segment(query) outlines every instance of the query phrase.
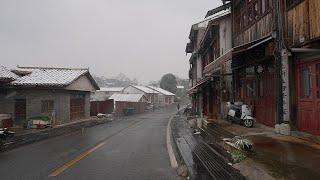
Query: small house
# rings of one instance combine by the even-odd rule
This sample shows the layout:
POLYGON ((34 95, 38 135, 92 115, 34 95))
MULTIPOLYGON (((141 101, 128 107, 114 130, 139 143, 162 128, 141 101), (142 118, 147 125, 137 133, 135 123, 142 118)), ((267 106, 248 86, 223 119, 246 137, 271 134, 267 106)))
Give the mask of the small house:
POLYGON ((117 93, 115 94, 114 94, 108 99, 113 100, 114 100, 114 111, 116 116, 121 116, 125 115, 127 110, 131 110, 131 113, 136 114, 142 113, 146 111, 148 100, 145 96, 144 94, 121 94, 117 93))
POLYGON ((148 99, 148 103, 154 105, 158 105, 158 92, 145 86, 131 85, 125 88, 124 87, 123 93, 128 94, 144 94, 147 99, 148 99))
POLYGON ((123 91, 124 87, 101 87, 100 90, 98 90, 94 92, 92 92, 90 99, 90 101, 105 101, 109 99, 109 97, 116 93, 121 93, 123 91))
POLYGON ((175 94, 172 93, 159 87, 152 86, 148 86, 148 88, 152 89, 158 92, 159 93, 158 98, 158 102, 160 106, 164 106, 173 104, 174 102, 175 94))
POLYGON ((1 86, 0 101, 0 114, 9 114, 12 116, 15 125, 21 125, 31 118, 39 116, 46 116, 50 118, 54 124, 61 124, 85 118, 89 118, 90 114, 90 93, 99 89, 99 87, 90 74, 88 69, 59 68, 43 67, 19 67, 12 71, 11 71, 3 67, 1 72, 5 72, 9 77, 5 84, 1 86))

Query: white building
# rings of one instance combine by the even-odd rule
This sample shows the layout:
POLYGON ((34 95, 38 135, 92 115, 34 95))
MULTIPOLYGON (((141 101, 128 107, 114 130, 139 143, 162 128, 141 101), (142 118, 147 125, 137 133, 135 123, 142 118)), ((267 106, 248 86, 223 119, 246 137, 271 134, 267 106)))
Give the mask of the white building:
POLYGON ((175 102, 174 101, 175 94, 172 93, 168 91, 158 87, 151 86, 147 86, 147 87, 156 91, 159 93, 158 98, 158 102, 160 106, 164 106, 169 105, 175 102))
POLYGON ((121 93, 123 91, 124 87, 103 87, 101 88, 99 89, 101 90, 96 91, 91 94, 90 100, 93 101, 104 101, 108 99, 109 99, 109 97, 116 93, 121 93))
POLYGON ((149 103, 157 106, 159 101, 158 102, 158 98, 159 92, 156 91, 152 89, 145 86, 144 86, 131 85, 125 88, 124 88, 122 92, 125 94, 144 94, 147 98, 149 103))

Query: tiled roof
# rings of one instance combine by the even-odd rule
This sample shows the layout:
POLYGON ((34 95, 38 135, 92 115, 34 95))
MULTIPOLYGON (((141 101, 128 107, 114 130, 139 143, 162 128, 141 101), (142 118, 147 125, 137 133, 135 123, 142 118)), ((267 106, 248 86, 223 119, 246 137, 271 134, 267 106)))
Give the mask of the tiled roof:
POLYGON ((101 87, 99 91, 112 92, 119 92, 123 90, 125 88, 123 87, 101 87))
POLYGON ((4 66, 0 66, 0 80, 14 80, 18 78, 19 76, 15 74, 5 67, 4 66))
POLYGON ((41 86, 58 87, 62 87, 66 86, 70 84, 81 76, 89 72, 88 69, 81 69, 59 68, 53 68, 31 67, 23 68, 25 67, 19 67, 20 70, 26 70, 31 71, 31 73, 20 78, 19 78, 11 83, 14 85, 21 86, 41 86))
POLYGON ((142 94, 121 94, 115 93, 117 94, 113 94, 110 98, 109 96, 109 99, 113 99, 116 103, 117 101, 120 102, 118 101, 123 102, 138 102, 145 96, 142 94))
POLYGON ((148 87, 158 92, 167 96, 173 96, 176 95, 172 93, 159 87, 149 86, 148 87))
POLYGON ((134 85, 136 86, 132 86, 135 87, 137 89, 138 89, 146 93, 150 94, 154 93, 152 94, 158 94, 158 92, 145 86, 140 86, 134 85))

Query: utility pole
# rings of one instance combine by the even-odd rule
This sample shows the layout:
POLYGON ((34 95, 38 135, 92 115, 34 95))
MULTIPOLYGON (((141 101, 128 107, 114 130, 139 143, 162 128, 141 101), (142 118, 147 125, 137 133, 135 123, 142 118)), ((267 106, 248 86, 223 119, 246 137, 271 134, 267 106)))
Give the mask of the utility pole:
POLYGON ((282 68, 282 62, 281 53, 283 45, 283 40, 282 36, 283 30, 282 26, 280 1, 278 0, 273 0, 273 34, 275 41, 275 47, 274 51, 275 65, 275 92, 276 112, 276 124, 280 124, 282 123, 283 113, 283 89, 282 68))

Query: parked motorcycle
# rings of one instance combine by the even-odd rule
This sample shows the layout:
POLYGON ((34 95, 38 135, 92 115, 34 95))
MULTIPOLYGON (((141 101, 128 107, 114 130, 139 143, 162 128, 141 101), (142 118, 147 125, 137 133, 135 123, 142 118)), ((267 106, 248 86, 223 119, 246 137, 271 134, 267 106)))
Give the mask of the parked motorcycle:
POLYGON ((241 102, 227 102, 228 112, 228 114, 227 119, 232 122, 235 122, 249 128, 253 127, 255 119, 256 118, 252 117, 252 112, 248 105, 246 105, 241 102))
POLYGON ((13 143, 14 142, 10 140, 14 137, 14 135, 15 133, 11 131, 10 131, 6 128, 0 128, 0 150, 1 150, 5 149, 6 145, 7 147, 8 145, 13 143))

